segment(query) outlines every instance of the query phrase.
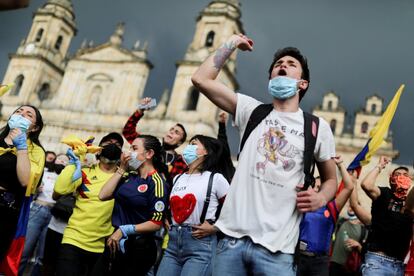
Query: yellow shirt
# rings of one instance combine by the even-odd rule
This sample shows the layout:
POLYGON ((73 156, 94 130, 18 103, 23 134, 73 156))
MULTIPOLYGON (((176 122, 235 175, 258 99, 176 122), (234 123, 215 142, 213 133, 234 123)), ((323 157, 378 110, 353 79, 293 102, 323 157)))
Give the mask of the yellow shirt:
POLYGON ((113 229, 111 221, 112 211, 114 204, 114 200, 103 201, 99 200, 98 196, 101 189, 108 180, 112 177, 113 173, 107 173, 102 171, 98 165, 88 168, 82 168, 82 180, 78 180, 73 183, 71 181, 73 173, 75 169, 75 165, 68 165, 61 173, 57 179, 54 190, 56 193, 63 194, 73 193, 76 189, 76 201, 73 213, 64 232, 62 243, 66 244, 70 244, 90 252, 101 253, 104 251, 105 243, 105 238, 113 233, 113 229))

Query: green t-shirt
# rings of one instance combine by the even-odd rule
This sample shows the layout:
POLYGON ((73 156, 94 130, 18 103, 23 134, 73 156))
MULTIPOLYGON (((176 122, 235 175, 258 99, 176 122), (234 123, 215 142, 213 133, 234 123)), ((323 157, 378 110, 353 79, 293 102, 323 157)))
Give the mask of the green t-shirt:
POLYGON ((331 262, 334 262, 343 265, 345 265, 348 255, 351 251, 345 244, 344 234, 345 230, 350 238, 357 241, 361 243, 362 239, 361 238, 361 233, 363 225, 361 224, 354 224, 348 221, 344 221, 336 233, 336 235, 331 258, 331 262))

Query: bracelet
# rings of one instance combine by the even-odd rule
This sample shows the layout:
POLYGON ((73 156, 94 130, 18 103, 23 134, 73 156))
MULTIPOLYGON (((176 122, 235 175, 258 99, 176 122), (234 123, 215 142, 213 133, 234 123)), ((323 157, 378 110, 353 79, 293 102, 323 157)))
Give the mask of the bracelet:
POLYGON ((116 171, 116 173, 117 173, 122 176, 124 175, 125 171, 125 170, 119 167, 118 168, 116 171))

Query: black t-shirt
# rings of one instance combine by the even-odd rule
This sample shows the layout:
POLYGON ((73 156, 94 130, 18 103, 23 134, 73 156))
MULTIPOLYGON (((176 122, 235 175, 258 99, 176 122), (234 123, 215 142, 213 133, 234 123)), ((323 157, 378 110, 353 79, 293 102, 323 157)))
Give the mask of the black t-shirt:
POLYGON ((394 196, 390 188, 386 187, 380 187, 381 194, 377 199, 373 201, 371 213, 372 215, 372 222, 371 229, 368 236, 368 250, 373 251, 383 251, 386 255, 403 261, 408 251, 411 238, 412 238, 412 225, 413 219, 407 214, 402 213, 403 204, 404 202, 394 196))
MULTIPOLYGON (((11 152, 8 152, 0 155, 0 186, 7 190, 9 192, 15 194, 17 202, 23 199, 25 193, 25 189, 20 183, 17 176, 16 166, 17 162, 17 156, 11 152)), ((0 137, 0 147, 5 148, 9 148, 3 137, 0 137)))

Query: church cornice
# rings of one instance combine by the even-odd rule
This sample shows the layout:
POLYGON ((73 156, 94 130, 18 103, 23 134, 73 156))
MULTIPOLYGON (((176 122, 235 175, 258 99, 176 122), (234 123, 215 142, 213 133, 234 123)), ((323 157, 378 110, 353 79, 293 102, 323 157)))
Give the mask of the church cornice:
POLYGON ((235 21, 241 33, 245 33, 243 26, 243 25, 239 19, 240 19, 240 16, 236 17, 232 16, 229 14, 225 12, 214 12, 204 11, 196 18, 196 22, 200 21, 203 16, 223 16, 227 18, 228 19, 235 21))
POLYGON ((110 42, 106 42, 106 43, 91 48, 83 49, 78 50, 75 55, 71 60, 80 60, 92 62, 118 63, 135 63, 137 62, 146 64, 151 70, 155 66, 147 59, 142 58, 135 55, 130 51, 121 47, 113 46, 110 42), (109 47, 111 47, 127 55, 132 58, 132 60, 112 61, 104 60, 90 59, 83 57, 83 55, 92 53, 109 47))
POLYGON ((61 75, 63 76, 64 72, 64 69, 61 68, 46 58, 41 56, 34 55, 18 54, 9 54, 9 59, 15 58, 20 59, 20 58, 27 59, 35 59, 40 60, 46 63, 47 64, 61 75))
POLYGON ((77 30, 76 25, 74 21, 69 19, 64 16, 59 16, 52 12, 45 10, 39 10, 32 14, 34 19, 37 15, 48 15, 57 19, 64 21, 72 30, 75 36, 77 34, 77 30))
MULTIPOLYGON (((226 63, 222 69, 230 79, 230 81, 234 84, 235 90, 238 90, 239 88, 239 84, 233 73, 232 73, 226 63)), ((199 61, 179 60, 181 61, 176 62, 176 67, 183 65, 189 65, 193 66, 198 67, 203 63, 199 61)))

